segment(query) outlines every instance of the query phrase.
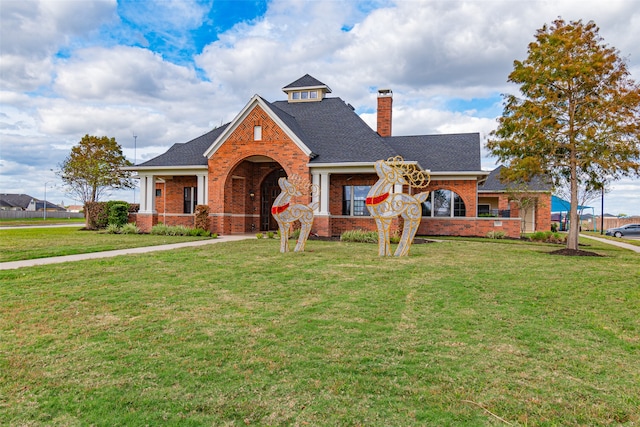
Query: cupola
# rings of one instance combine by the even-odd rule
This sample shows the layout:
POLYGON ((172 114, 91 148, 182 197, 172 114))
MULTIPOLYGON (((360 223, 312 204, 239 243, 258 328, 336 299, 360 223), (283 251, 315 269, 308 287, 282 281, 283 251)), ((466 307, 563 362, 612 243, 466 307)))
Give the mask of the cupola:
POLYGON ((332 93, 331 89, 326 85, 308 74, 305 74, 304 76, 281 89, 288 95, 288 103, 299 102, 310 102, 321 101, 327 93, 332 93))

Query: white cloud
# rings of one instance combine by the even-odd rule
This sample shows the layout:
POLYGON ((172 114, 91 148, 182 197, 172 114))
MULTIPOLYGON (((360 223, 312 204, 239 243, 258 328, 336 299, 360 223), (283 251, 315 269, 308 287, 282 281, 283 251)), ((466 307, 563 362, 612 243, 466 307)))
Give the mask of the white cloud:
MULTIPOLYGON (((307 72, 329 85, 336 95, 355 106, 365 121, 375 128, 376 88, 391 88, 394 93, 394 135, 448 132, 480 132, 483 139, 495 126, 501 107, 493 104, 500 94, 517 89, 505 82, 515 59, 523 59, 537 29, 561 15, 565 20, 595 20, 606 43, 616 47, 628 59, 633 78, 640 81, 640 8, 631 0, 542 0, 520 1, 450 0, 377 1, 373 2, 270 0, 266 14, 251 22, 238 23, 191 60, 182 61, 153 51, 154 43, 162 43, 172 50, 193 51, 191 32, 207 21, 208 4, 192 1, 127 2, 58 0, 54 1, 2 0, 0 35, 3 41, 0 57, 0 189, 19 188, 41 193, 42 182, 56 178, 50 173, 85 133, 113 136, 133 160, 133 134, 138 134, 136 156, 139 162, 164 152, 172 143, 185 142, 234 117, 255 92, 270 100, 284 99, 281 88, 307 72)), ((640 214, 640 182, 632 179, 615 183, 613 193, 607 196, 613 213, 631 206, 640 214)), ((483 167, 493 167, 495 162, 483 152, 483 167)))

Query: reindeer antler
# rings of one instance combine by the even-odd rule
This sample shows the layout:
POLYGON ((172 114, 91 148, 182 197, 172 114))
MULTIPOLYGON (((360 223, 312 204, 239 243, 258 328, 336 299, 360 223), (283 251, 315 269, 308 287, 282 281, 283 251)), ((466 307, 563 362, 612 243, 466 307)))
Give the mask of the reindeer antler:
POLYGON ((401 156, 395 156, 386 160, 385 163, 391 167, 401 172, 401 173, 409 183, 411 187, 418 188, 426 188, 430 182, 430 175, 427 171, 421 170, 414 164, 407 164, 401 156))
POLYGON ((309 180, 300 176, 296 174, 293 174, 287 178, 288 182, 292 184, 300 193, 305 194, 315 195, 317 193, 318 187, 317 185, 311 184, 309 180))

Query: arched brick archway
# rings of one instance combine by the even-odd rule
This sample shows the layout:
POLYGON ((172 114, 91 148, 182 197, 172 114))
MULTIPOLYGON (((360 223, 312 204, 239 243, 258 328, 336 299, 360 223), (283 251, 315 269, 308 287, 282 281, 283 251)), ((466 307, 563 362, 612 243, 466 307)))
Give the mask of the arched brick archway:
POLYGON ((289 171, 274 159, 264 156, 250 156, 239 161, 229 172, 224 182, 222 207, 225 214, 219 216, 218 227, 224 234, 232 234, 251 233, 261 231, 277 230, 277 224, 270 213, 274 199, 279 195, 280 189, 277 182, 279 178, 289 176, 289 171))

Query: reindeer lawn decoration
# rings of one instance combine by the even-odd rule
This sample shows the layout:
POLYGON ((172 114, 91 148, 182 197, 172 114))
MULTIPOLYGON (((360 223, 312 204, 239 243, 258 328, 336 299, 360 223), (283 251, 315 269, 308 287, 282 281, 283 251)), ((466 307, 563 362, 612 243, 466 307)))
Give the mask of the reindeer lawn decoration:
POLYGON ((289 237, 292 223, 299 219, 301 226, 300 232, 294 252, 303 251, 307 240, 310 233, 314 218, 314 211, 318 206, 317 202, 307 205, 290 203, 291 197, 303 196, 303 191, 308 194, 312 194, 315 188, 306 181, 299 178, 296 174, 288 178, 279 178, 278 183, 282 191, 275 199, 271 211, 278 224, 279 228, 281 242, 280 247, 280 252, 284 253, 289 251, 289 237))
POLYGON ((408 185, 414 188, 425 188, 429 185, 430 179, 428 172, 420 170, 414 164, 406 164, 400 155, 385 161, 380 159, 375 165, 376 172, 380 179, 371 187, 365 202, 368 209, 375 220, 378 231, 379 256, 391 256, 389 229, 393 219, 400 216, 405 220, 400 241, 394 256, 407 256, 421 220, 422 209, 421 205, 428 196, 429 192, 424 192, 414 195, 403 193, 391 193, 392 188, 395 184, 408 185))

